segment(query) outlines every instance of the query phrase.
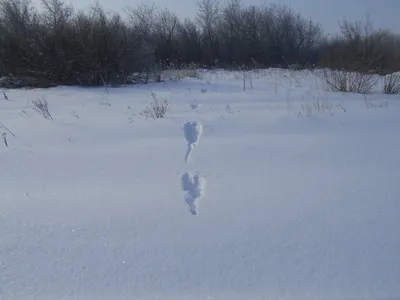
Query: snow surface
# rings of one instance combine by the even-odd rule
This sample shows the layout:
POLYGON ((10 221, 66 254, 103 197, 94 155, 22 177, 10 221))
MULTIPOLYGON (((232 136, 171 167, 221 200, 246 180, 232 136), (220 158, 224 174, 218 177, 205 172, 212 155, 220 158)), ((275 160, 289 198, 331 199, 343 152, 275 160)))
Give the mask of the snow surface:
POLYGON ((9 100, 0 99, 0 120, 16 137, 4 128, 0 129, 9 146, 0 141, 0 300, 109 299, 297 299, 312 300, 400 299, 400 101, 399 96, 338 94, 326 92, 317 76, 311 72, 299 72, 270 69, 254 71, 244 93, 241 72, 202 71, 201 79, 185 79, 181 81, 109 89, 64 87, 44 89, 6 91, 9 100), (151 92, 168 101, 170 110, 164 119, 151 120, 139 115, 152 100, 151 92), (48 120, 32 109, 31 101, 39 98, 47 99, 54 121, 48 120), (195 130, 185 132, 184 123, 202 124, 201 141, 195 130), (188 161, 184 160, 189 143, 199 142, 188 161))

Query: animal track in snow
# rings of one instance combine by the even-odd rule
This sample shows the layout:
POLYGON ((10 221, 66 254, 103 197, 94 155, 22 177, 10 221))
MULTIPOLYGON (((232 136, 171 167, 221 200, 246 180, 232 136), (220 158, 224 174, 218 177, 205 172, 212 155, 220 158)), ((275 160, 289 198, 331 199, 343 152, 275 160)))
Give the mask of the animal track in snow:
POLYGON ((182 175, 181 182, 182 188, 185 193, 185 202, 188 204, 190 213, 193 215, 198 215, 199 202, 205 195, 206 183, 206 179, 203 175, 196 173, 188 172, 182 175))
MULTIPOLYGON (((197 215, 198 211, 199 201, 203 198, 205 194, 206 182, 206 178, 202 175, 196 172, 188 172, 183 174, 181 178, 181 184, 182 188, 185 193, 185 201, 189 207, 189 210, 192 215, 197 215)), ((185 157, 185 162, 188 162, 193 149, 197 146, 202 135, 203 131, 203 126, 200 122, 194 121, 189 121, 184 124, 183 129, 185 138, 188 144, 188 148, 185 157)))
POLYGON ((185 138, 188 143, 188 148, 185 157, 185 161, 188 162, 192 151, 198 144, 200 138, 203 132, 203 125, 200 123, 196 121, 189 121, 185 123, 183 127, 185 138))

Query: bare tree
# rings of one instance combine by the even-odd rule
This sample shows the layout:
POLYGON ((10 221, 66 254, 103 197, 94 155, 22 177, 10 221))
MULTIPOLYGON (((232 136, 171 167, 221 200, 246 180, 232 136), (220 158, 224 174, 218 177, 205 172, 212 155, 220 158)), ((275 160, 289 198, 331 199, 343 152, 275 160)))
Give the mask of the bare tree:
POLYGON ((242 20, 241 19, 241 5, 239 0, 230 0, 227 6, 223 9, 221 19, 219 26, 220 50, 222 51, 221 56, 222 60, 229 64, 233 62, 240 62, 239 53, 242 45, 240 45, 241 35, 242 20))
POLYGON ((217 0, 198 0, 198 6, 197 21, 200 26, 202 33, 203 41, 206 54, 207 55, 206 60, 211 64, 213 60, 218 59, 218 43, 216 34, 217 26, 219 21, 219 17, 220 11, 219 4, 217 0))
POLYGON ((150 35, 154 32, 155 25, 157 17, 157 8, 154 3, 152 4, 148 4, 144 2, 140 2, 135 8, 129 6, 124 9, 127 14, 131 25, 135 30, 139 34, 146 39, 149 39, 150 35))
POLYGON ((180 53, 180 58, 182 63, 186 64, 195 63, 199 63, 201 60, 201 40, 198 28, 194 22, 188 19, 184 19, 186 20, 179 26, 178 31, 178 38, 180 53))
POLYGON ((180 26, 178 17, 167 9, 164 9, 158 13, 155 25, 156 47, 156 60, 160 61, 164 65, 175 62, 179 55, 178 43, 177 39, 179 26, 180 26))
POLYGON ((0 30, 1 34, 0 41, 0 60, 3 65, 3 72, 15 74, 23 73, 25 75, 30 75, 38 65, 33 62, 36 55, 37 44, 32 42, 32 38, 36 37, 40 31, 39 24, 39 18, 36 10, 28 0, 0 0, 0 30))
POLYGON ((371 72, 381 72, 380 68, 384 66, 385 62, 390 51, 386 43, 390 35, 388 31, 378 29, 374 29, 373 24, 369 17, 367 17, 366 21, 344 21, 340 22, 341 36, 335 38, 325 45, 325 60, 329 62, 328 66, 333 68, 350 70, 364 73, 371 72))
POLYGON ((60 26, 65 26, 70 19, 73 14, 73 9, 71 5, 66 5, 63 1, 59 0, 41 0, 42 6, 44 10, 41 16, 45 24, 51 28, 57 30, 60 26))

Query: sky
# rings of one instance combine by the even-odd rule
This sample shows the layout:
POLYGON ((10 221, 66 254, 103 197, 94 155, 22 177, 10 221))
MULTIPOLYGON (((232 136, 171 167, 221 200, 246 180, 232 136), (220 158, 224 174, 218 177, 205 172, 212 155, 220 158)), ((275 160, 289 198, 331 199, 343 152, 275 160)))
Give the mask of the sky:
MULTIPOLYGON (((400 19, 399 15, 400 9, 400 0, 274 0, 270 1, 262 0, 242 0, 243 5, 254 4, 275 3, 288 5, 296 11, 301 13, 304 17, 311 18, 320 23, 326 32, 330 33, 334 33, 338 32, 338 22, 341 20, 365 20, 368 14, 373 22, 375 28, 381 28, 390 29, 396 32, 400 33, 400 19)), ((162 8, 166 7, 177 14, 180 18, 194 18, 196 14, 197 4, 197 0, 101 0, 97 0, 108 10, 119 11, 127 5, 134 6, 141 1, 153 3, 162 8)), ((64 0, 69 3, 78 8, 83 8, 95 3, 95 0, 64 0)), ((227 0, 219 0, 222 6, 227 0)), ((35 2, 39 4, 40 0, 33 0, 35 2)))

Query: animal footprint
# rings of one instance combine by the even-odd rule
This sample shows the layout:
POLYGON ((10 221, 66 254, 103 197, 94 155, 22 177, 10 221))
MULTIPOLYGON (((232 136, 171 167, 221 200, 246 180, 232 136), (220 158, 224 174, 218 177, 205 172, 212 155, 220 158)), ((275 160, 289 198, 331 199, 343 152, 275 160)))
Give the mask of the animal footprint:
POLYGON ((198 144, 200 138, 203 132, 203 125, 200 123, 196 121, 190 121, 185 123, 183 127, 184 131, 185 138, 188 144, 188 148, 185 157, 185 161, 188 162, 192 151, 198 144))
POLYGON ((188 172, 188 173, 183 174, 181 181, 182 185, 182 188, 185 193, 185 202, 188 204, 190 213, 193 215, 197 215, 198 213, 199 203, 201 199, 205 196, 206 183, 206 179, 202 174, 188 172))

